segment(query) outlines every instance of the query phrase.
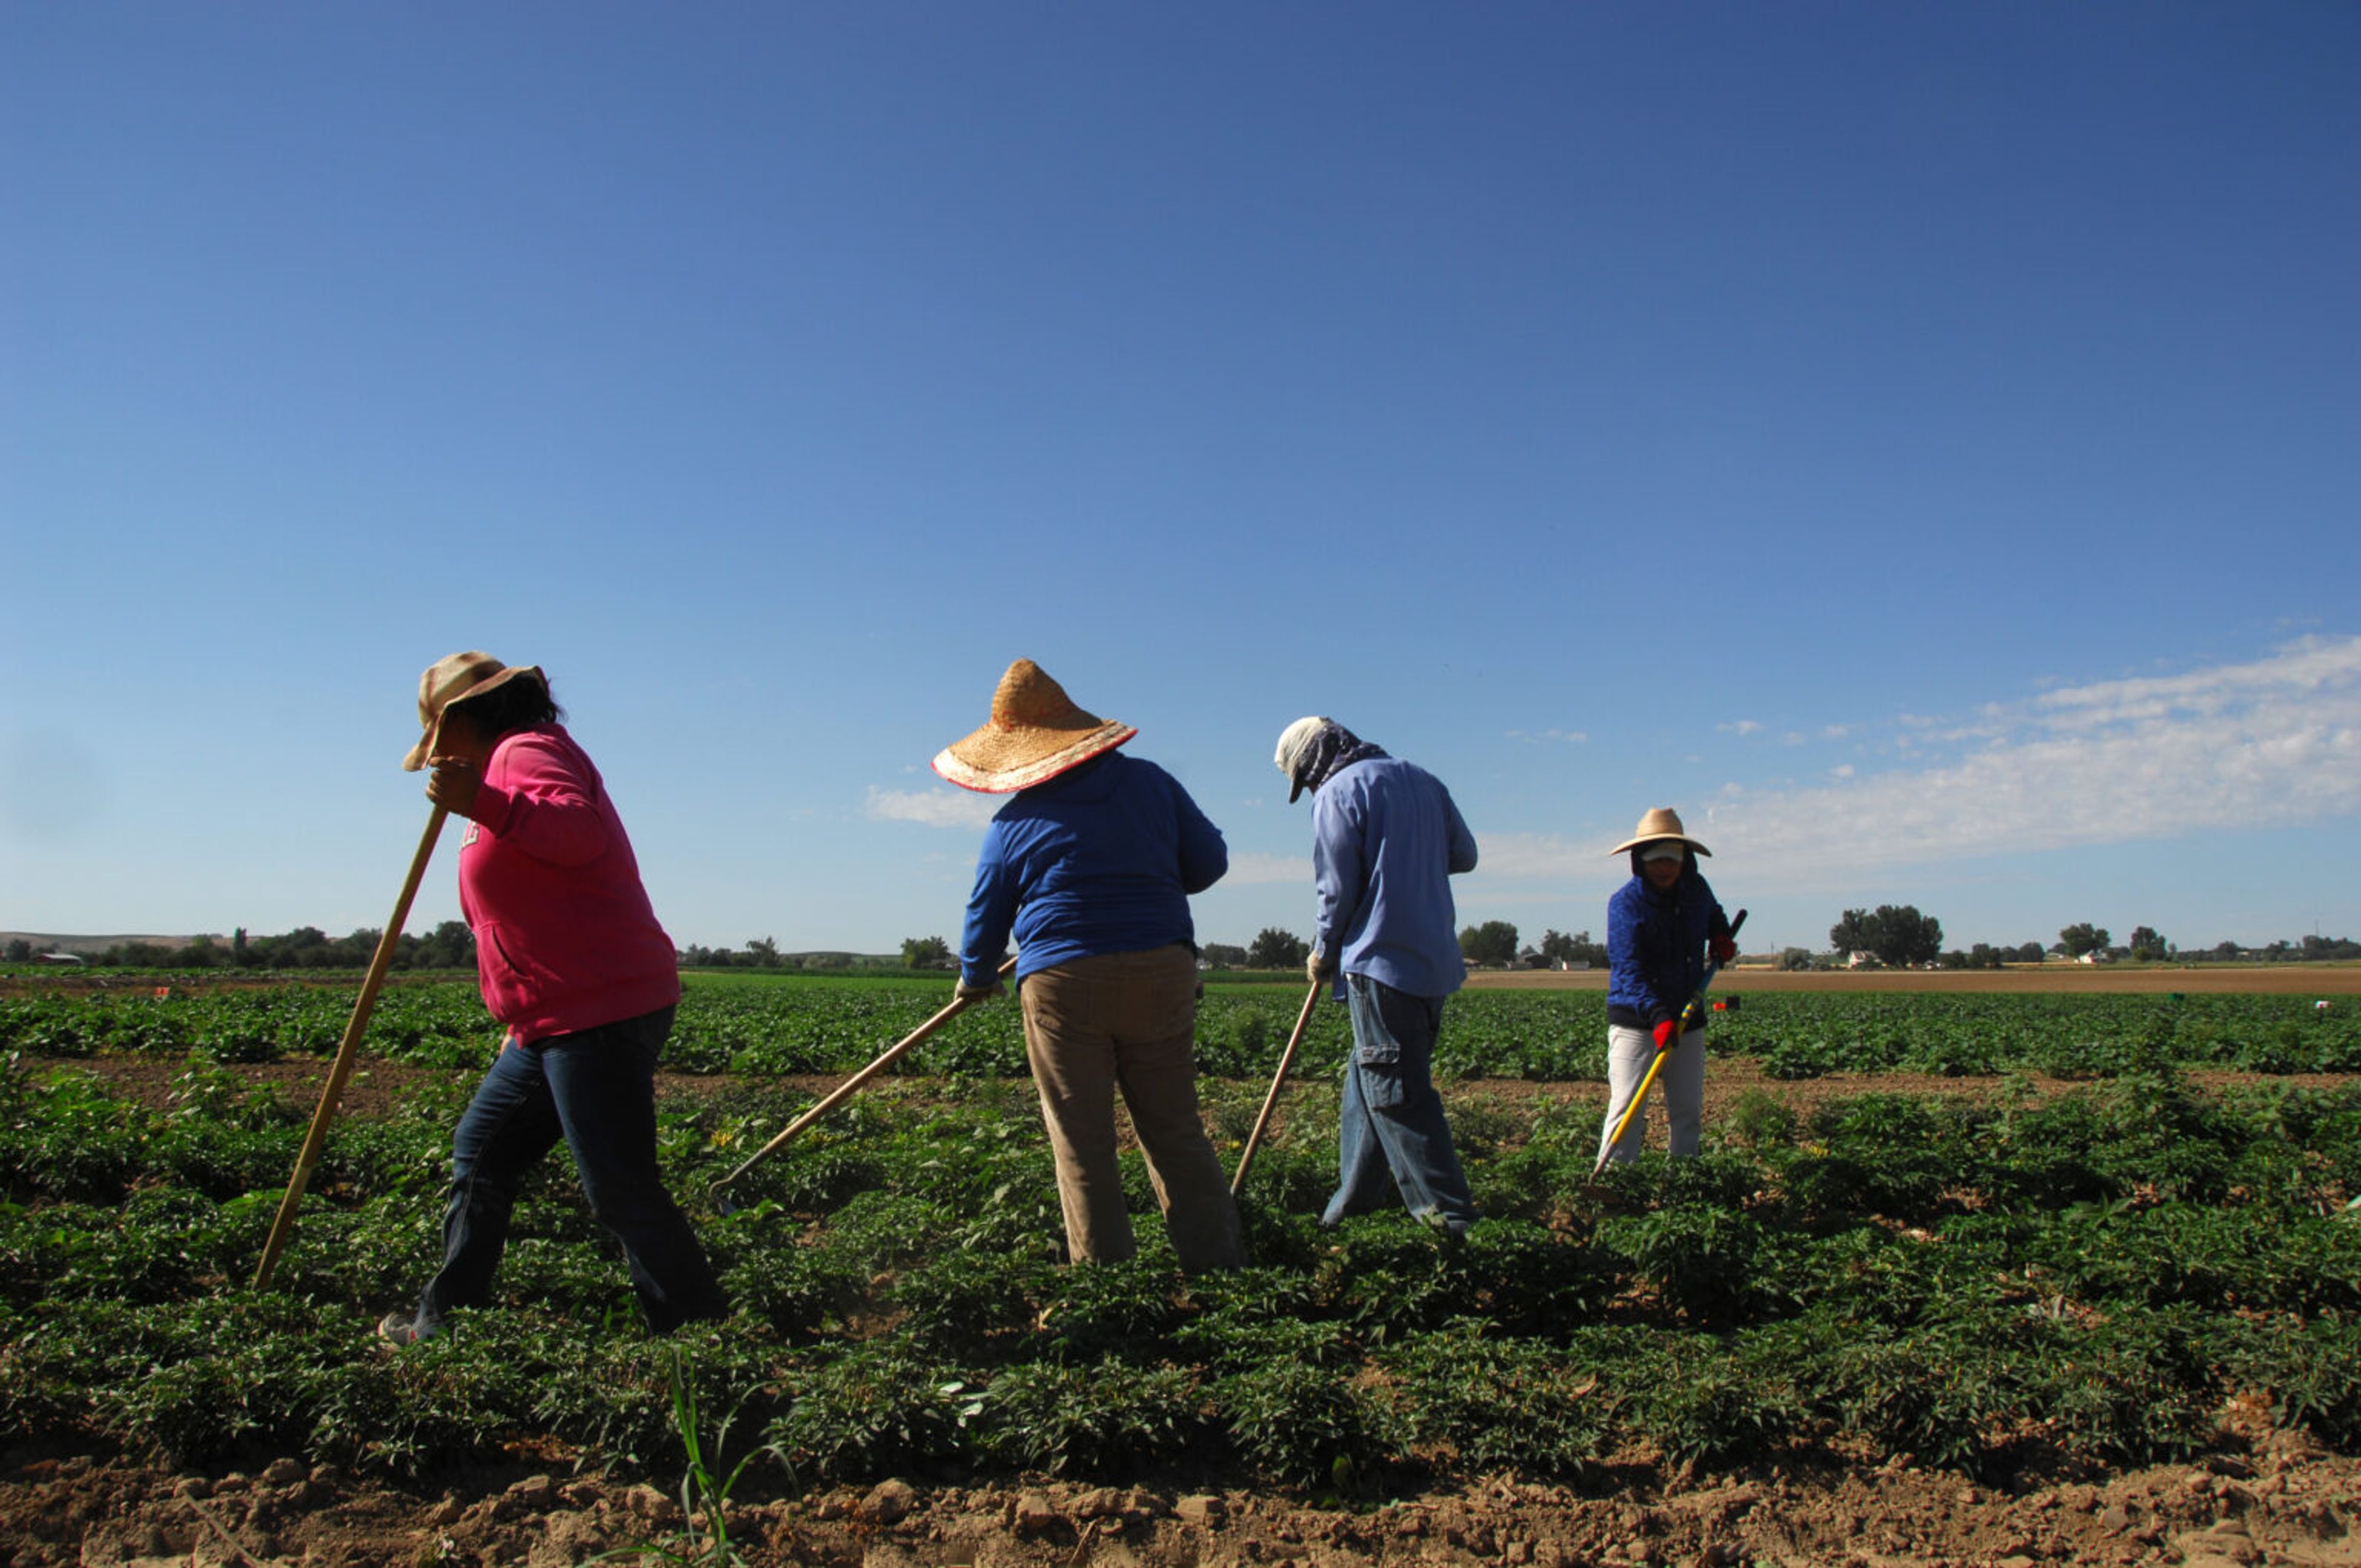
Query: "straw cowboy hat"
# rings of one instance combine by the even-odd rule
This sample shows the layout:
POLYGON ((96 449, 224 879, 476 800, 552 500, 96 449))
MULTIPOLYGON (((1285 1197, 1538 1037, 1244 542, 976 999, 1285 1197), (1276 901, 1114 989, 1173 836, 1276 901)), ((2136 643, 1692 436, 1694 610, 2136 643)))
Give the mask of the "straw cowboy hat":
POLYGON ((547 682, 539 666, 507 666, 487 653, 473 651, 451 654, 429 666, 421 677, 418 705, 423 738, 407 754, 402 764, 404 771, 419 772, 433 753, 445 711, 460 701, 483 695, 520 677, 529 678, 546 688, 547 682))
POLYGON ((1610 855, 1620 854, 1644 844, 1666 840, 1679 840, 1701 856, 1710 856, 1710 851, 1702 843, 1686 835, 1677 812, 1668 806, 1650 809, 1641 819, 1633 837, 1609 851, 1610 855))
POLYGON ((990 721, 941 751, 931 763, 942 777, 964 788, 983 793, 1009 793, 1044 782, 1134 738, 1137 727, 1100 718, 1075 705, 1060 685, 1029 660, 1019 659, 1010 665, 999 682, 993 699, 990 721))

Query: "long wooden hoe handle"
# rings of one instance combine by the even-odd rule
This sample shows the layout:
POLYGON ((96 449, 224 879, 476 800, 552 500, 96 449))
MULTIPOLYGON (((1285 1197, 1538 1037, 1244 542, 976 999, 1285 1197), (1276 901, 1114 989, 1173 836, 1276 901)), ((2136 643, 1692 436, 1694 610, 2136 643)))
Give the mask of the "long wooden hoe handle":
POLYGON ((1231 1184, 1234 1199, 1241 1190, 1252 1160, 1272 1115, 1281 1089, 1319 996, 1323 982, 1315 980, 1311 983, 1298 1018, 1285 1047, 1270 1089, 1243 1151, 1231 1184))
POLYGON ((439 804, 434 810, 418 846, 392 914, 373 955, 291 1180, 280 1206, 253 1280, 255 1289, 267 1288, 292 1229, 294 1217, 321 1154, 376 1000, 383 983, 411 906, 449 811, 439 804))
MULTIPOLYGON (((872 1078, 949 1021, 975 1003, 969 998, 956 998, 810 1108, 741 1165, 712 1185, 714 1192, 736 1180, 857 1091, 872 1078)), ((996 971, 1004 980, 1014 971, 1017 959, 1012 955, 996 971)))

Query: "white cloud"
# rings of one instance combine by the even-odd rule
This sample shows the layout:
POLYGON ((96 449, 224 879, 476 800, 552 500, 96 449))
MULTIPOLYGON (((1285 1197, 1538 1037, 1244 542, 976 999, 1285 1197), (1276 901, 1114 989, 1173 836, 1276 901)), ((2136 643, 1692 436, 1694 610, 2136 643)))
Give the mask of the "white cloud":
POLYGON ((868 788, 862 814, 873 820, 911 822, 935 828, 980 828, 987 824, 1005 798, 946 787, 916 791, 884 790, 873 785, 868 788))
POLYGON ((2361 638, 2301 642, 2262 660, 2184 673, 2055 688, 2022 703, 1988 705, 1973 725, 1949 727, 1918 715, 1902 721, 1917 731, 1914 765, 1806 788, 1764 792, 1715 806, 1707 815, 1713 831, 1745 851, 1752 871, 1795 872, 2174 837, 2197 830, 2293 827, 2361 808, 2361 638))
POLYGON ((1510 833, 1479 833, 1477 876, 1518 880, 1597 879, 1613 869, 1608 852, 1620 838, 1593 842, 1576 842, 1558 834, 1510 833))
POLYGON ((2169 676, 2137 678, 2049 691, 2035 700, 2034 708, 2046 712, 2064 711, 2056 721, 2080 728, 2117 720, 2161 717, 2180 708, 2200 713, 2220 713, 2243 698, 2261 699, 2302 693, 2320 694, 2353 687, 2361 675, 2361 637, 2340 640, 2307 639, 2266 660, 2169 676))
POLYGON ((1284 855, 1257 852, 1233 855, 1223 881, 1224 886, 1289 883, 1300 883, 1309 889, 1313 880, 1313 869, 1308 853, 1301 855, 1284 855))
POLYGON ((1762 722, 1749 718, 1720 723, 1716 726, 1718 730, 1743 736, 1750 736, 1759 732, 1764 728, 1762 722))
POLYGON ((1454 880, 1455 899, 1463 914, 1475 909, 1529 906, 1562 911, 1569 902, 1580 907, 1598 904, 1631 874, 1627 859, 1610 852, 1630 832, 1624 829, 1594 840, 1572 839, 1558 833, 1478 833, 1479 861, 1475 872, 1454 880))

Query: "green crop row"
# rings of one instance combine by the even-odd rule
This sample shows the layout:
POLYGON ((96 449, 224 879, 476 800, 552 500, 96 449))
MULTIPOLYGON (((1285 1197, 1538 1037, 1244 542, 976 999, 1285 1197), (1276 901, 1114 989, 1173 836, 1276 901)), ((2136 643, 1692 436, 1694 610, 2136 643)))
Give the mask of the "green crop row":
MULTIPOLYGON (((1756 1057, 1773 1078, 1901 1071, 1962 1076, 2032 1071, 2070 1078, 2109 1077, 2173 1066, 2222 1068, 2273 1074, 2361 1071, 2361 1009, 2318 1010, 2303 997, 2253 995, 2023 995, 1764 992, 1715 1015, 1709 1042, 1716 1054, 1756 1057)), ((238 1062, 334 1051, 353 1001, 342 988, 288 986, 263 989, 0 999, 0 1048, 51 1057, 134 1050, 238 1062)), ((666 1058, 675 1070, 755 1073, 848 1073, 922 1023, 949 999, 949 982, 797 981, 707 985, 691 977, 666 1058)), ((1598 992, 1474 992, 1451 1000, 1434 1067, 1440 1079, 1602 1080, 1606 1007, 1598 992)), ((431 1067, 480 1065, 497 1036, 470 984, 445 982, 392 987, 379 999, 367 1036, 370 1051, 431 1067)), ((1301 1000, 1294 988, 1213 986, 1201 1006, 1198 1031, 1200 1069, 1217 1078, 1256 1078, 1272 1070, 1301 1000)), ((1016 1008, 1002 1002, 964 1013, 906 1057, 905 1072, 983 1076, 1022 1073, 1025 1056, 1016 1008)), ((1349 1044, 1343 1007, 1318 1007, 1298 1059, 1312 1077, 1334 1071, 1349 1044)))
MULTIPOLYGON (((2344 1206, 2361 1187, 2361 1091, 2276 1086, 2207 1095, 2149 1073, 2045 1100, 1855 1096, 1801 1113, 1762 1094, 1741 1101, 1696 1160, 1647 1158, 1590 1182, 1596 1108, 1462 1099, 1453 1110, 1484 1223, 1457 1243, 1393 1215, 1322 1232, 1314 1216, 1333 1178, 1334 1091, 1307 1089, 1258 1157, 1246 1207, 1253 1266, 1191 1280, 1177 1272, 1137 1155, 1124 1161, 1143 1255, 1125 1266, 1064 1267, 1049 1150, 1022 1080, 877 1086, 742 1179, 730 1214, 706 1206, 708 1187, 807 1101, 759 1084, 665 1104, 659 1151, 730 1288, 736 1315, 663 1343, 639 1328, 619 1261, 552 1159, 525 1193, 496 1306, 461 1315, 449 1338, 397 1355, 373 1343, 374 1316, 409 1298, 434 1257, 445 1152, 467 1075, 432 1082, 391 1115, 339 1123, 272 1290, 244 1288, 302 1137, 305 1109, 192 1059, 160 1110, 122 1099, 79 1068, 13 1068, 0 1087, 0 1420, 47 1441, 148 1448, 187 1464, 288 1453, 401 1473, 526 1452, 645 1470, 678 1461, 672 1376, 732 1425, 775 1485, 980 1471, 1121 1479, 1151 1471, 1367 1495, 1451 1475, 1598 1480, 1607 1461, 1722 1466, 1796 1452, 1916 1459, 1980 1476, 2105 1470, 2235 1445, 2224 1402, 2246 1394, 2340 1453, 2361 1453, 2361 1225, 2344 1206)), ((1259 1101, 1256 1084, 1209 1084, 1208 1118, 1231 1157, 1259 1101)))

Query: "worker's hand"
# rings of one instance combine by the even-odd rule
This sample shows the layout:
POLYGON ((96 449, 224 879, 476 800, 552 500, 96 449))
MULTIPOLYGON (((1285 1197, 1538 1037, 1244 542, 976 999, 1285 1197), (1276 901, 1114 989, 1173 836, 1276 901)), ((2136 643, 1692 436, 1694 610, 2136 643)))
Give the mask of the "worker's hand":
POLYGON ((1653 1036, 1656 1049, 1660 1052, 1669 1049, 1674 1042, 1678 1032, 1678 1025, 1675 1019, 1667 1018, 1653 1025, 1653 1036))
POLYGON ((1333 955, 1315 948, 1307 959, 1305 970, 1308 981, 1314 984, 1333 980, 1337 972, 1337 960, 1333 955))
POLYGON ((963 978, 956 984, 955 1000, 971 1004, 975 1004, 1001 996, 1004 988, 996 977, 982 986, 972 986, 963 978))
POLYGON ((425 790, 426 796, 436 805, 460 816, 472 817, 472 811, 480 785, 480 774, 475 765, 463 760, 442 756, 429 758, 432 770, 425 790))
POLYGON ((1708 954, 1714 965, 1719 967, 1733 962, 1738 952, 1734 938, 1726 935, 1711 938, 1708 942, 1708 954))

